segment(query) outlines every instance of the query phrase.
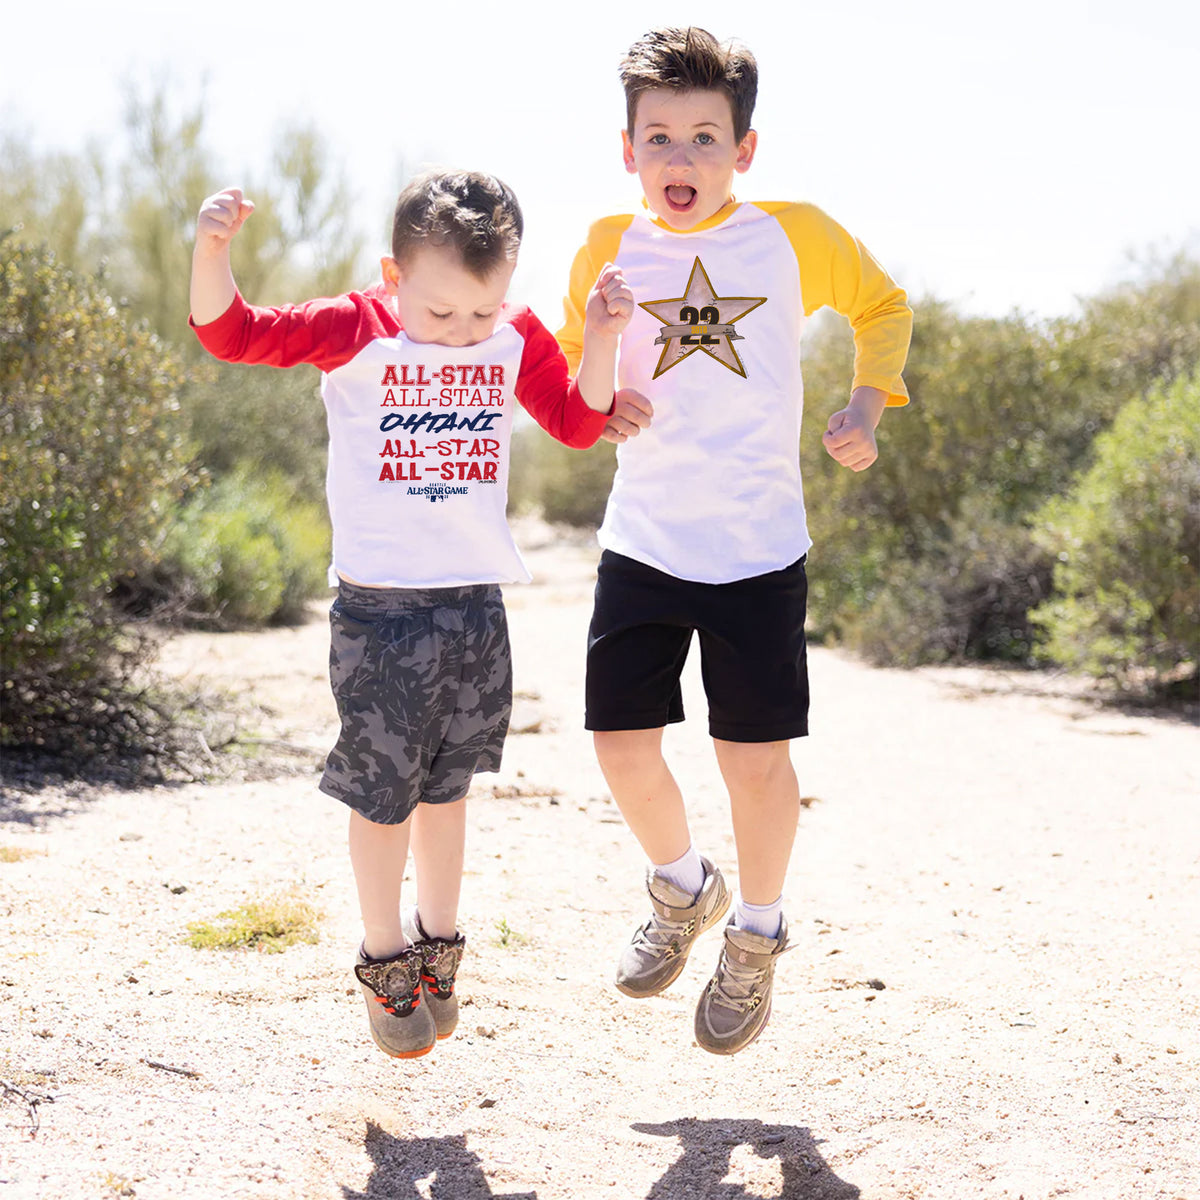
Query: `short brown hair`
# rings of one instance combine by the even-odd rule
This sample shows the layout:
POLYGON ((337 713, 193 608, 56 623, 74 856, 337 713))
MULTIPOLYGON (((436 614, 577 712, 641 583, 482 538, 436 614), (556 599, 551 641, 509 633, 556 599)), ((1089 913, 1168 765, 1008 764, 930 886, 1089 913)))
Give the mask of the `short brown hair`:
POLYGON ((756 60, 747 47, 734 41, 721 44, 708 30, 692 27, 667 27, 650 31, 632 45, 620 63, 619 74, 626 95, 628 132, 632 137, 638 100, 645 91, 661 88, 720 91, 730 100, 736 139, 740 142, 750 130, 756 98, 758 74, 756 60))
POLYGON ((464 268, 477 278, 484 279, 497 267, 516 258, 523 232, 523 216, 513 191, 499 179, 485 173, 457 170, 430 170, 411 180, 400 193, 395 210, 392 238, 392 256, 402 267, 422 245, 449 246, 460 255, 464 268))

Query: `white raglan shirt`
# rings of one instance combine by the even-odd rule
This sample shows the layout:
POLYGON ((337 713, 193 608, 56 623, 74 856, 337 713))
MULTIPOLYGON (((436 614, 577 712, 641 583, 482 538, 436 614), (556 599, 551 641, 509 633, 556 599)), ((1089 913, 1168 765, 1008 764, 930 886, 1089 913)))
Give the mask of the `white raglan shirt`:
POLYGON ((827 303, 850 316, 859 350, 853 386, 880 386, 894 405, 907 400, 900 374, 912 324, 904 295, 860 245, 821 212, 809 205, 733 204, 694 231, 676 232, 646 215, 611 218, 595 224, 573 267, 566 326, 558 333, 569 362, 578 362, 586 281, 609 259, 621 268, 638 306, 621 342, 617 385, 642 391, 655 406, 652 425, 618 447, 618 468, 598 538, 602 546, 683 579, 720 584, 780 569, 799 559, 810 548, 799 459, 803 395, 799 342, 808 314, 827 303))
POLYGON ((219 359, 286 367, 305 362, 319 367, 330 436, 326 490, 333 532, 331 586, 340 578, 370 586, 420 588, 529 581, 530 575, 516 547, 506 517, 510 445, 515 408, 518 402, 553 436, 571 446, 586 447, 595 443, 608 417, 589 408, 568 375, 567 364, 553 337, 527 308, 504 306, 493 336, 472 346, 456 347, 410 341, 385 298, 374 292, 359 292, 294 306, 249 306, 239 294, 217 321, 194 328, 203 345, 219 359))

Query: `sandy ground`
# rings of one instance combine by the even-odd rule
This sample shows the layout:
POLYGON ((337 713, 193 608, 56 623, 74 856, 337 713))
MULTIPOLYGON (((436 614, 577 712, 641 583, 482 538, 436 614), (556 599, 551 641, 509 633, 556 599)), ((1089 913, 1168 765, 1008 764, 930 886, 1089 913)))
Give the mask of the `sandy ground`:
MULTIPOLYGON (((713 1058, 693 1046, 690 1014, 720 947, 710 934, 670 993, 647 1002, 625 1000, 610 984, 616 953, 644 908, 639 854, 607 794, 581 727, 582 652, 595 554, 587 548, 541 545, 528 554, 538 583, 508 591, 520 697, 502 774, 480 777, 472 802, 462 925, 468 936, 460 1033, 416 1063, 389 1061, 368 1039, 363 1001, 349 972, 358 933, 340 806, 317 792, 315 767, 332 734, 324 616, 293 631, 175 638, 163 656, 172 673, 251 694, 260 706, 259 735, 295 746, 306 773, 272 780, 127 792, 58 787, 6 795, 1 811, 0 901, 0 1199, 77 1197, 576 1198, 888 1198, 1200 1198, 1200 730, 1183 722, 1102 709, 1076 681, 983 670, 877 671, 827 649, 812 652, 813 736, 792 748, 807 801, 786 901, 795 949, 780 962, 772 1023, 758 1043, 734 1059, 713 1058), (324 909, 320 941, 275 954, 197 951, 180 943, 188 922, 288 888, 324 909)), ((727 815, 703 721, 697 671, 688 667, 689 722, 669 732, 669 752, 691 802, 697 845, 735 875, 727 815)))

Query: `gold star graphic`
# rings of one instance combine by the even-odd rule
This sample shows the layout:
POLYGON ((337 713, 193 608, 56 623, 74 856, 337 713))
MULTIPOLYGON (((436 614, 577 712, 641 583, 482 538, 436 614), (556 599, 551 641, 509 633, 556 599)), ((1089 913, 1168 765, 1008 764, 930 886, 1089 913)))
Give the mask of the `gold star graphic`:
POLYGON ((684 294, 677 298, 645 302, 639 305, 654 316, 663 326, 655 343, 664 347, 652 378, 658 377, 698 350, 702 351, 743 378, 747 373, 732 342, 745 339, 736 331, 734 323, 766 301, 766 297, 718 297, 699 257, 694 262, 684 294))

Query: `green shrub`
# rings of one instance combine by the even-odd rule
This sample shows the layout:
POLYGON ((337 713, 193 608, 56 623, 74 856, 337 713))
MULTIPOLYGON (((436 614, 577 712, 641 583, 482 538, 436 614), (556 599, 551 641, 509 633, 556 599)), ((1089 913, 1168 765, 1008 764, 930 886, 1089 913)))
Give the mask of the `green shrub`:
POLYGON ((854 361, 846 324, 828 318, 817 323, 805 357, 806 419, 801 455, 812 536, 810 610, 816 629, 874 657, 910 662, 965 657, 1028 661, 1036 638, 1025 610, 1045 601, 1053 557, 1027 529, 1031 516, 1093 461, 1097 435, 1109 426, 1125 401, 1200 364, 1200 261, 1181 255, 1084 304, 1080 316, 1040 325, 1017 312, 1003 318, 966 317, 938 300, 917 301, 912 349, 905 373, 913 404, 886 413, 879 431, 880 459, 866 472, 855 474, 838 466, 824 453, 819 437, 828 415, 845 404, 854 361))
POLYGON ((279 475, 256 476, 241 469, 190 496, 167 533, 157 574, 158 584, 176 599, 173 607, 214 624, 239 627, 302 620, 306 603, 325 589, 329 554, 328 524, 322 507, 296 499, 290 485, 279 475))
POLYGON ((195 353, 199 343, 185 347, 194 365, 185 397, 188 432, 198 462, 216 479, 242 468, 284 476, 297 496, 319 499, 324 495, 328 436, 325 410, 319 391, 319 374, 314 367, 303 365, 284 370, 262 365, 226 364, 195 353))
POLYGON ((962 515, 949 527, 946 538, 926 553, 890 563, 885 583, 873 588, 870 602, 843 616, 840 635, 871 661, 884 665, 904 666, 967 659, 1032 660, 1036 635, 1029 621, 1029 609, 1050 595, 1051 557, 1033 542, 1025 525, 1007 523, 990 511, 983 499, 967 499, 962 515))
POLYGON ((138 736, 141 710, 128 682, 146 656, 146 644, 124 631, 107 598, 115 578, 151 558, 157 527, 187 476, 176 396, 178 371, 160 343, 143 328, 131 326, 97 281, 65 270, 49 251, 5 239, 0 267, 0 545, 4 571, 0 587, 0 638, 5 650, 0 742, 85 757, 138 736))
POLYGON ((596 528, 602 520, 615 468, 615 445, 603 440, 587 450, 572 449, 556 441, 535 425, 527 424, 518 429, 513 438, 509 491, 510 511, 539 512, 548 522, 596 528))
POLYGON ((1035 610, 1031 619, 1045 632, 1045 651, 1056 663, 1129 684, 1163 685, 1195 672, 1200 664, 1200 368, 1125 405, 1109 430, 1097 439, 1095 461, 1065 496, 1049 501, 1034 518, 1035 540, 1055 557, 1054 581, 1056 596, 1035 610))

